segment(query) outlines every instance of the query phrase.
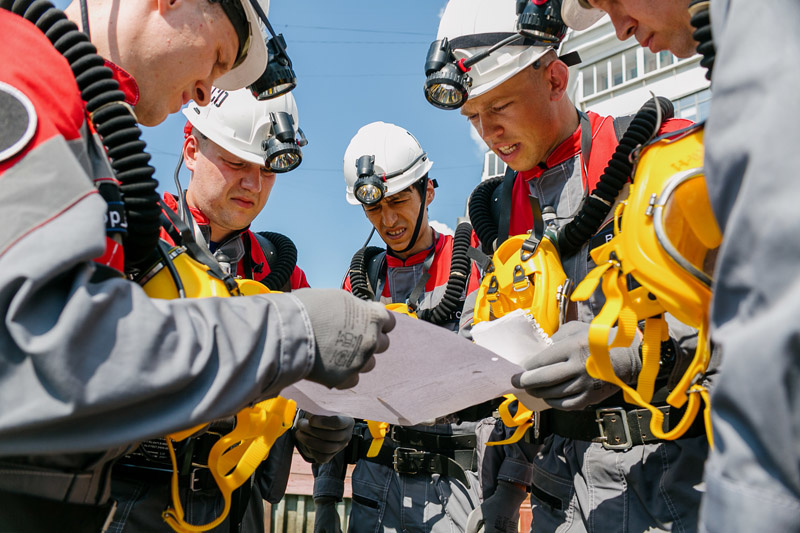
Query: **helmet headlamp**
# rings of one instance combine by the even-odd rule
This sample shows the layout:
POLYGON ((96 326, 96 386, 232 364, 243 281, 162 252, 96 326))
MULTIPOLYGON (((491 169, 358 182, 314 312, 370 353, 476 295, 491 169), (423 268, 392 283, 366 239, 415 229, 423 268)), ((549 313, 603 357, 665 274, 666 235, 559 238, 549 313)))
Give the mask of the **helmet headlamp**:
POLYGON ((375 155, 362 155, 356 161, 356 173, 358 177, 355 182, 353 188, 353 193, 357 200, 365 205, 372 205, 376 204, 382 200, 387 190, 386 180, 402 175, 415 166, 420 160, 424 161, 427 157, 427 153, 423 152, 410 163, 409 165, 402 169, 388 174, 376 175, 374 167, 375 159, 375 155))
POLYGON ((557 45, 565 36, 567 28, 561 17, 561 0, 517 0, 517 31, 524 36, 535 39, 543 44, 557 45))
POLYGON ((358 178, 354 185, 354 194, 358 201, 366 205, 373 205, 381 201, 385 193, 386 188, 382 179, 375 175, 374 170, 375 155, 362 155, 356 162, 357 174, 358 178))
POLYGON ((457 62, 447 38, 431 43, 425 66, 426 77, 425 86, 425 97, 432 105, 446 110, 459 108, 466 102, 472 81, 467 73, 469 66, 465 66, 466 61, 457 62))
POLYGON ((262 148, 265 152, 265 165, 274 173, 286 173, 298 167, 302 160, 302 152, 299 146, 304 146, 308 143, 302 132, 298 130, 301 140, 295 139, 294 125, 291 114, 283 112, 274 112, 269 114, 272 122, 272 136, 267 140, 262 142, 262 148))
POLYGON ((263 10, 256 0, 249 1, 272 37, 266 40, 268 59, 264 73, 254 82, 247 87, 258 100, 265 100, 277 97, 290 91, 295 88, 297 83, 296 76, 293 70, 291 61, 286 51, 286 43, 282 34, 276 34, 263 10))
POLYGON ((265 72, 249 88, 255 97, 260 100, 272 99, 296 88, 297 80, 291 61, 286 52, 286 43, 282 34, 278 34, 267 41, 268 63, 265 72))

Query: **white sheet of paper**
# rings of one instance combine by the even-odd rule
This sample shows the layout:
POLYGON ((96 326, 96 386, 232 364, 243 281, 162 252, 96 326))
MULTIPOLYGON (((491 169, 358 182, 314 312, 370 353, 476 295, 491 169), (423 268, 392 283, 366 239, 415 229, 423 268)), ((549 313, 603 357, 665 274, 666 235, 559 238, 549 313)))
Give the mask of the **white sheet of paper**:
MULTIPOLYGON (((437 418, 506 394, 523 392, 513 388, 510 382, 511 376, 522 371, 519 366, 447 330, 404 315, 398 315, 396 327, 390 334, 390 347, 386 352, 376 355, 376 366, 371 372, 360 374, 359 383, 351 389, 337 390, 304 380, 284 389, 280 395, 297 401, 298 407, 319 415, 338 414, 408 426, 431 421, 437 418)), ((528 408, 535 408, 522 400, 528 408)))
MULTIPOLYGON (((519 367, 516 373, 525 370, 522 366, 525 360, 549 346, 551 342, 545 333, 537 330, 537 325, 533 319, 521 309, 517 309, 495 320, 475 324, 471 331, 475 344, 488 349, 519 367)), ((543 401, 528 394, 523 390, 513 389, 512 393, 528 408, 535 411, 545 410, 551 407, 543 401)))

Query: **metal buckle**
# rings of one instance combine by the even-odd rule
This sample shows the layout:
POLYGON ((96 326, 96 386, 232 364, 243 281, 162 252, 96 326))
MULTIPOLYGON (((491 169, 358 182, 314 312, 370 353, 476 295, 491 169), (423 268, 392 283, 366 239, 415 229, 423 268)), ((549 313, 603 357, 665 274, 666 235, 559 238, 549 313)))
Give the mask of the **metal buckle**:
POLYGON ((412 459, 422 459, 425 452, 422 452, 413 448, 396 447, 393 453, 393 467, 396 472, 403 474, 413 475, 418 473, 420 471, 413 465, 418 464, 412 459), (401 453, 403 456, 399 457, 401 453))
POLYGON ((197 492, 204 489, 202 488, 199 474, 200 470, 199 468, 193 468, 189 475, 189 487, 192 492, 197 492))
MULTIPOLYGON (((616 450, 626 450, 631 448, 633 444, 625 409, 620 407, 612 407, 608 408, 601 408, 596 410, 596 421, 598 424, 600 436, 593 439, 593 442, 600 442, 605 449, 616 450), (606 434, 605 417, 615 415, 620 418, 624 431, 625 441, 617 443, 610 443, 606 434)), ((612 423, 618 423, 613 417, 610 421, 612 423)))

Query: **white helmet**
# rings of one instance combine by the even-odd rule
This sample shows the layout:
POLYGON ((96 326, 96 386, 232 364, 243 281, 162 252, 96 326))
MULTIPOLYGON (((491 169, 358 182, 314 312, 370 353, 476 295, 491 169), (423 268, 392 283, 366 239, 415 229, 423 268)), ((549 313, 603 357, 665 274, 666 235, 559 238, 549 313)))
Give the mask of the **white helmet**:
POLYGON ((427 174, 433 164, 422 149, 418 141, 410 132, 396 125, 378 121, 363 126, 351 140, 345 152, 343 163, 343 169, 346 185, 346 198, 349 203, 355 205, 362 203, 355 195, 356 181, 374 176, 377 180, 376 184, 382 193, 372 203, 379 201, 383 197, 395 194, 409 187, 427 174), (371 163, 371 167, 364 168, 362 164, 371 163))
MULTIPOLYGON (((225 90, 232 91, 246 87, 256 81, 266 70, 268 55, 264 36, 261 29, 263 25, 257 13, 250 0, 215 0, 219 2, 235 29, 240 42, 239 47, 240 53, 236 60, 240 63, 215 81, 215 86, 225 90), (245 36, 245 43, 241 42, 245 36)), ((269 6, 269 0, 252 0, 257 2, 263 12, 264 16, 268 16, 269 6)))
POLYGON ((299 127, 298 111, 293 95, 288 93, 270 100, 258 101, 246 88, 230 92, 214 87, 212 91, 210 103, 202 108, 193 101, 182 111, 192 126, 222 148, 244 160, 256 164, 265 166, 276 172, 285 172, 293 169, 300 163, 302 156, 299 146, 305 145, 306 141, 299 127))
POLYGON ((605 13, 601 10, 593 7, 585 0, 562 0, 562 4, 561 13, 564 23, 571 28, 577 30, 583 30, 588 28, 598 21, 605 13))
MULTIPOLYGON (((517 23, 516 0, 449 0, 441 19, 436 40, 447 38, 457 60, 468 59, 485 51, 502 40, 517 33, 517 23)), ((486 58, 474 64, 469 72, 472 82, 468 98, 477 97, 496 87, 532 64, 553 47, 546 46, 516 45, 512 44, 498 49, 486 58)))

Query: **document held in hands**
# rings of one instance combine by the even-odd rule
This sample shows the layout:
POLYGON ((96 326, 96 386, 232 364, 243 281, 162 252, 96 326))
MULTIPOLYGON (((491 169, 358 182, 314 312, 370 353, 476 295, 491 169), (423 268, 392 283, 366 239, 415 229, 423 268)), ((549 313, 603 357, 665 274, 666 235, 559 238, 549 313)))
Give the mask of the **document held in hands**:
MULTIPOLYGON (((511 376, 524 370, 519 365, 482 346, 442 328, 398 313, 396 327, 389 333, 390 345, 387 351, 376 355, 376 366, 371 372, 359 374, 359 384, 347 390, 329 389, 322 385, 304 380, 281 391, 282 396, 295 400, 300 408, 319 415, 337 414, 407 426, 432 422, 437 418, 510 393, 516 394, 529 409, 540 410, 544 402, 534 399, 511 385, 511 376)), ((524 348, 516 346, 514 354, 524 348)), ((524 342, 530 348, 530 340, 524 342)))

